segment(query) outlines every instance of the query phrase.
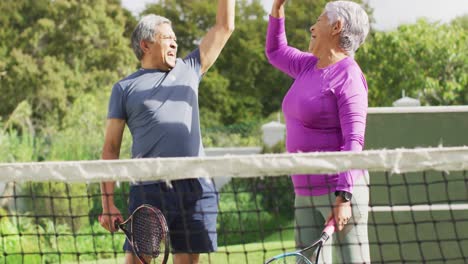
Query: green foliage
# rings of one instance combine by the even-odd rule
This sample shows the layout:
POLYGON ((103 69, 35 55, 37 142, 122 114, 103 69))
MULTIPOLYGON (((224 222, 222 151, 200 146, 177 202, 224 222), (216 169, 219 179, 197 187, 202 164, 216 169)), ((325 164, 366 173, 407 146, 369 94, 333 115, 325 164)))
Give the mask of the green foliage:
MULTIPOLYGON (((236 30, 234 32, 214 67, 226 77, 230 81, 229 94, 232 112, 223 113, 221 121, 225 124, 232 124, 246 122, 251 122, 262 116, 265 108, 270 108, 272 104, 271 101, 276 101, 281 99, 273 97, 268 98, 266 93, 270 93, 277 90, 278 86, 268 87, 267 84, 261 84, 268 76, 261 75, 268 69, 271 73, 271 67, 267 62, 264 54, 264 50, 266 23, 264 19, 265 13, 258 0, 251 3, 245 1, 241 1, 238 6, 236 30)), ((281 78, 279 72, 274 76, 281 78)), ((203 90, 199 93, 202 94, 203 90)))
MULTIPOLYGON (((323 11, 325 6, 329 0, 288 0, 285 7, 286 25, 286 31, 289 45, 305 51, 308 50, 310 38, 310 27, 312 26, 323 11)), ((366 1, 356 0, 356 3, 362 4, 368 14, 371 21, 372 21, 372 10, 366 1)))
POLYGON ((71 103, 84 93, 98 93, 104 87, 110 87, 117 80, 133 70, 137 63, 129 47, 129 39, 123 38, 126 28, 134 19, 122 9, 119 2, 102 0, 92 1, 54 1, 42 0, 34 1, 20 0, 15 2, 7 1, 0 2, 2 14, 0 33, 0 38, 6 40, 0 44, 0 81, 2 89, 0 111, 0 116, 4 117, 13 111, 19 103, 25 100, 32 106, 33 118, 37 130, 60 126, 62 119, 71 103))
POLYGON ((232 125, 224 126, 216 126, 212 125, 202 131, 203 142, 205 147, 224 147, 247 146, 257 146, 261 145, 261 134, 260 127, 261 121, 251 121, 253 122, 240 123, 232 125))
POLYGON ((468 14, 465 14, 465 15, 457 17, 458 18, 453 19, 451 23, 456 26, 458 26, 462 28, 466 31, 468 30, 468 14))
MULTIPOLYGON (((252 178, 244 179, 234 178, 226 185, 222 189, 219 203, 220 211, 221 212, 218 218, 218 225, 219 245, 243 244, 260 241, 265 241, 266 238, 278 231, 278 226, 286 225, 293 219, 294 209, 294 192, 292 182, 288 176, 278 177, 252 178)), ((280 153, 284 152, 284 142, 281 142, 270 148, 264 146, 263 153, 280 153)))
POLYGON ((265 177, 267 178, 234 179, 222 189, 219 203, 220 211, 218 218, 218 241, 219 245, 243 244, 252 242, 263 241, 269 236, 278 231, 278 226, 289 222, 293 219, 294 199, 294 193, 291 180, 287 177, 265 177))
POLYGON ((28 212, 34 212, 34 214, 38 214, 49 217, 59 224, 65 224, 70 227, 73 231, 77 231, 82 227, 90 224, 88 214, 92 207, 91 201, 87 196, 87 184, 69 184, 54 182, 40 183, 29 182, 21 185, 19 195, 25 198, 17 198, 15 202, 20 206, 19 211, 28 212))
POLYGON ((310 28, 321 14, 323 11, 323 9, 328 1, 326 0, 289 0, 285 8, 286 16, 286 31, 288 39, 288 43, 292 46, 304 51, 308 50, 310 38, 310 28))
POLYGON ((59 131, 49 133, 53 135, 50 140, 47 152, 48 159, 53 160, 76 160, 91 159, 93 160, 100 159, 101 150, 104 138, 104 131, 106 107, 104 104, 100 104, 98 98, 87 94, 79 98, 75 101, 63 120, 63 128, 59 131))
POLYGON ((257 146, 261 145, 261 141, 259 136, 252 135, 250 136, 242 136, 242 134, 234 133, 210 132, 206 133, 202 136, 203 140, 204 147, 227 147, 250 146, 257 146))
POLYGON ((229 94, 228 88, 230 83, 228 79, 220 74, 216 69, 211 69, 204 77, 202 83, 203 83, 203 87, 200 92, 199 99, 200 108, 201 126, 207 128, 209 128, 221 125, 221 121, 224 113, 232 113, 232 106, 234 99, 229 94))
MULTIPOLYGON (((116 257, 109 252, 120 252, 124 237, 123 233, 117 233, 113 235, 104 230, 98 223, 84 227, 74 232, 69 226, 55 223, 51 220, 38 225, 30 218, 23 217, 19 218, 11 217, 10 218, 0 217, 0 228, 2 236, 0 243, 3 253, 0 257, 0 262, 5 263, 47 263, 80 262, 90 260, 99 260, 105 258, 116 257)), ((3 212, 0 212, 0 216, 3 216, 3 212)))
POLYGON ((35 144, 39 139, 34 138, 30 135, 24 134, 19 135, 16 130, 12 130, 8 133, 3 132, 5 131, 0 130, 0 162, 20 162, 37 161, 37 153, 35 149, 35 144))
MULTIPOLYGON (((202 126, 207 127, 254 121, 262 116, 265 108, 270 109, 274 106, 275 110, 279 106, 280 98, 274 98, 274 103, 267 97, 263 96, 262 92, 274 93, 278 88, 266 88, 268 84, 261 84, 264 78, 262 74, 271 72, 271 67, 266 61, 264 54, 265 30, 266 26, 265 13, 259 0, 251 1, 238 1, 236 16, 236 29, 214 66, 207 73, 200 86, 200 107, 202 126)), ((167 0, 149 6, 145 13, 154 13, 165 16, 171 20, 175 32, 178 37, 179 55, 184 56, 194 49, 209 28, 215 24, 216 6, 209 0, 186 1, 178 0, 167 0)), ((277 71, 274 77, 283 78, 277 71)))
POLYGON ((416 24, 400 26, 396 31, 386 32, 375 32, 370 40, 357 53, 357 59, 367 77, 369 88, 369 100, 371 106, 388 106, 400 97, 403 90, 411 97, 420 97, 423 104, 440 105, 468 104, 468 55, 465 50, 468 45, 468 32, 456 25, 430 23, 424 20, 419 20, 416 24))
POLYGON ((0 153, 0 162, 11 162, 20 161, 24 162, 31 161, 36 161, 38 156, 35 146, 40 143, 41 140, 34 135, 34 131, 31 120, 31 107, 26 101, 22 101, 16 108, 3 125, 0 121, 0 149, 2 150, 0 153), (19 134, 17 129, 21 129, 24 133, 19 134))
POLYGON ((281 141, 276 144, 270 147, 265 145, 263 146, 262 153, 284 153, 286 152, 285 143, 284 141, 281 141))
POLYGON ((142 14, 148 14, 152 13, 164 16, 171 20, 173 29, 178 37, 178 46, 179 54, 184 56, 194 49, 195 44, 199 42, 209 28, 214 25, 216 14, 216 5, 214 5, 212 1, 204 0, 162 0, 155 4, 149 6, 142 14))

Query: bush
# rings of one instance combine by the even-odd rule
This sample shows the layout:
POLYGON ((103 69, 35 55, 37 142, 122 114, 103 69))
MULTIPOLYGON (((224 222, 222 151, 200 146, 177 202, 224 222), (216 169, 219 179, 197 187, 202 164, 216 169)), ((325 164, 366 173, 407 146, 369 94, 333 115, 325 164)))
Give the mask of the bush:
POLYGON ((220 213, 218 219, 218 244, 222 245, 243 244, 252 242, 263 241, 269 235, 277 231, 278 224, 282 222, 285 217, 277 213, 277 210, 270 210, 265 207, 263 202, 264 198, 263 193, 255 191, 257 179, 235 179, 229 184, 224 187, 220 199, 220 213))
MULTIPOLYGON (((289 176, 271 177, 268 176, 263 178, 233 179, 230 183, 224 186, 220 193, 220 214, 218 220, 219 245, 227 245, 262 241, 268 236, 278 231, 278 226, 289 223, 293 219, 294 207, 294 192, 292 182, 289 176)), ((271 147, 263 146, 262 153, 281 153, 285 152, 284 142, 282 141, 271 147)))
POLYGON ((5 212, 0 212, 0 227, 2 238, 0 241, 0 246, 3 250, 3 254, 0 257, 0 263, 51 263, 76 262, 114 257, 114 252, 120 252, 124 239, 123 233, 118 233, 112 234, 100 227, 98 223, 84 227, 76 231, 71 230, 69 226, 55 223, 51 220, 47 220, 39 225, 35 224, 32 218, 23 217, 19 218, 10 217, 12 218, 1 217, 5 212))

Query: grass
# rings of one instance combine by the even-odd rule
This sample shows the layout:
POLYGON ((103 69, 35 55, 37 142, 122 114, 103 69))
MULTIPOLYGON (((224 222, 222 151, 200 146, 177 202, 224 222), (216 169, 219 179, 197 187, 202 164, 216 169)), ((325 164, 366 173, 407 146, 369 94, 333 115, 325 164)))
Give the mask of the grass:
MULTIPOLYGON (((264 263, 266 259, 286 251, 290 251, 294 249, 294 241, 289 240, 280 242, 276 241, 274 242, 252 243, 241 245, 236 245, 219 247, 217 252, 209 254, 201 254, 200 264, 215 263, 264 263)), ((124 256, 111 259, 103 259, 95 261, 78 262, 82 264, 119 264, 124 263, 124 256)), ((72 264, 77 262, 67 262, 63 264, 72 264)), ((171 264, 172 260, 167 263, 171 264)))
MULTIPOLYGON (((421 255, 425 257, 427 263, 461 263, 460 260, 467 255, 468 243, 468 221, 468 211, 455 211, 448 214, 444 211, 439 212, 400 212, 371 214, 369 221, 369 238, 371 246, 371 255, 373 262, 380 263, 390 262, 395 263, 404 260, 423 263, 421 255), (378 242, 384 243, 380 247, 378 242), (419 239, 423 243, 417 243, 419 239)), ((37 234, 32 233, 30 237, 23 235, 21 239, 6 235, 1 242, 3 250, 9 253, 8 257, 0 256, 0 263, 36 263, 40 264, 47 263, 56 263, 73 264, 78 262, 73 260, 76 256, 65 256, 64 252, 95 252, 104 249, 108 250, 113 248, 113 252, 120 252, 121 245, 119 243, 123 241, 122 235, 118 236, 105 233, 90 240, 83 238, 72 239, 65 237, 63 239, 59 237, 59 245, 49 249, 44 248, 40 249, 36 248, 39 243, 36 238, 37 234), (54 252, 58 250, 63 253, 61 257, 51 258, 44 262, 38 254, 26 255, 11 255, 15 252, 54 252), (94 245, 87 245, 94 242, 94 245)), ((266 237, 260 242, 226 246, 220 246, 215 253, 201 255, 201 263, 263 263, 266 259, 285 251, 290 251, 294 249, 293 223, 291 220, 281 231, 266 237)), ((123 253, 116 256, 108 252, 107 256, 101 255, 102 259, 90 261, 92 256, 80 255, 80 264, 122 264, 124 259, 123 253)), ((15 227, 8 227, 4 219, 0 228, 4 233, 8 228, 9 233, 14 231, 15 227)), ((41 241, 46 237, 42 236, 41 241)))

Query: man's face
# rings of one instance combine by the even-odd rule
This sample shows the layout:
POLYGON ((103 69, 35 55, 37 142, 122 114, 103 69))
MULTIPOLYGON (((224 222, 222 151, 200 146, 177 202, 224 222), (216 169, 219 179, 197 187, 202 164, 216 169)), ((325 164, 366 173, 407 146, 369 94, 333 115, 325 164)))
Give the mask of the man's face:
POLYGON ((151 56, 152 61, 156 63, 158 66, 164 70, 169 70, 175 67, 177 55, 177 46, 176 37, 174 32, 169 24, 164 23, 158 26, 157 34, 155 36, 155 41, 152 43, 148 43, 149 49, 148 55, 151 56))

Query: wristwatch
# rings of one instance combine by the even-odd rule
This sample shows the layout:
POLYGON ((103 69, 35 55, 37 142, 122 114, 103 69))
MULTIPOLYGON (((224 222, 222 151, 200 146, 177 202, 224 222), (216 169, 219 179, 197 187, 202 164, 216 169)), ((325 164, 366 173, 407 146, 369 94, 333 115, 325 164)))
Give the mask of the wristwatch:
POLYGON ((336 197, 340 196, 341 197, 347 202, 351 201, 352 197, 352 193, 351 193, 344 191, 335 191, 335 195, 336 197))

